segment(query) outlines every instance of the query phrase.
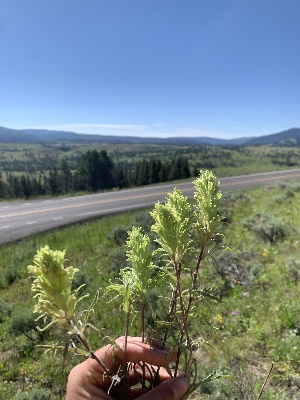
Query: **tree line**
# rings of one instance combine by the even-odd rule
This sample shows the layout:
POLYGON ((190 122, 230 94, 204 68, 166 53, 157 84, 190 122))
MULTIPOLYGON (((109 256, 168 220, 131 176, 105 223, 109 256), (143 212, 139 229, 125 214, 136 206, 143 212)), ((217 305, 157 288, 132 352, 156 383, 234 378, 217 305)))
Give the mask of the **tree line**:
MULTIPOLYGON (((143 159, 132 164, 127 162, 119 163, 113 162, 105 150, 100 151, 95 150, 88 151, 79 157, 76 168, 72 171, 66 159, 62 159, 59 165, 53 165, 48 175, 41 175, 37 178, 29 174, 17 175, 9 174, 6 182, 2 179, 2 175, 0 171, 0 198, 5 199, 29 198, 43 196, 54 196, 84 192, 95 192, 117 188, 126 188, 176 180, 189 178, 191 173, 187 159, 179 157, 166 161, 152 158, 148 160, 143 159)), ((193 175, 197 175, 197 171, 193 171, 193 175)))

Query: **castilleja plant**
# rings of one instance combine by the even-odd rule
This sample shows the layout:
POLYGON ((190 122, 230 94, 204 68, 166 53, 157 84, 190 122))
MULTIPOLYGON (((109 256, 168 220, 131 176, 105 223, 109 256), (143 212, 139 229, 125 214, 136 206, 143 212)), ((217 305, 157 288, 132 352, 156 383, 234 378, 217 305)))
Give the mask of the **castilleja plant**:
POLYGON ((65 251, 52 251, 47 245, 43 248, 39 249, 33 260, 33 265, 27 266, 29 274, 34 278, 31 291, 35 293, 34 297, 37 301, 34 310, 34 312, 39 314, 37 321, 43 318, 47 321, 47 317, 51 320, 43 329, 37 328, 40 330, 45 330, 55 323, 60 325, 70 331, 74 331, 76 328, 74 324, 74 317, 77 304, 81 301, 83 297, 77 299, 77 294, 80 288, 72 292, 72 284, 75 273, 79 270, 71 266, 65 268, 65 251))
MULTIPOLYGON (((203 380, 199 379, 193 352, 202 344, 194 338, 191 327, 197 324, 196 319, 204 298, 215 299, 210 289, 201 287, 201 266, 204 259, 209 258, 213 250, 220 241, 215 239, 221 234, 223 215, 221 209, 222 196, 219 190, 219 183, 211 172, 201 171, 199 176, 194 182, 194 200, 190 203, 178 188, 167 195, 165 204, 158 202, 150 214, 154 220, 152 231, 156 236, 154 240, 155 251, 151 239, 140 228, 134 227, 128 233, 126 252, 130 266, 120 270, 120 277, 107 288, 106 293, 116 293, 111 301, 118 301, 124 312, 124 329, 125 339, 130 333, 130 328, 134 320, 135 330, 138 320, 143 341, 154 339, 159 340, 163 349, 177 350, 177 359, 172 368, 166 366, 170 376, 176 376, 180 372, 190 375, 194 378, 186 397, 202 384, 218 376, 213 373, 203 380), (156 303, 153 307, 153 298, 156 298, 156 303)), ((77 270, 72 267, 64 267, 64 252, 53 252, 47 246, 37 252, 33 266, 28 267, 29 271, 35 278, 32 287, 37 303, 34 311, 41 315, 37 318, 50 317, 51 321, 48 326, 59 322, 70 334, 74 334, 88 351, 91 357, 96 358, 83 334, 83 324, 78 320, 76 307, 82 298, 77 299, 78 290, 71 291, 72 281, 77 270)), ((146 383, 144 373, 142 386, 151 390, 158 382, 158 371, 152 371, 152 382, 146 383)), ((111 378, 120 386, 120 380, 126 379, 126 363, 120 371, 120 379, 111 378)), ((149 366, 143 365, 143 370, 149 372, 149 366)), ((126 339, 125 344, 124 352, 126 352, 126 339)))
MULTIPOLYGON (((33 260, 33 264, 27 267, 29 273, 33 280, 31 289, 34 294, 34 298, 36 302, 34 309, 35 313, 39 314, 36 321, 43 319, 46 324, 44 328, 37 327, 38 330, 43 331, 47 329, 54 324, 57 324, 66 330, 69 335, 75 335, 84 348, 83 351, 74 346, 69 348, 75 353, 88 355, 96 360, 105 371, 106 369, 102 362, 95 355, 91 349, 84 333, 86 326, 79 318, 80 313, 76 313, 76 308, 79 302, 88 295, 77 298, 78 293, 83 285, 72 291, 72 283, 75 275, 78 270, 72 266, 66 267, 65 251, 53 251, 47 246, 38 250, 33 260)), ((42 346, 51 349, 53 346, 42 346)), ((54 346, 57 350, 61 346, 54 346)), ((86 314, 89 314, 87 310, 86 314)))

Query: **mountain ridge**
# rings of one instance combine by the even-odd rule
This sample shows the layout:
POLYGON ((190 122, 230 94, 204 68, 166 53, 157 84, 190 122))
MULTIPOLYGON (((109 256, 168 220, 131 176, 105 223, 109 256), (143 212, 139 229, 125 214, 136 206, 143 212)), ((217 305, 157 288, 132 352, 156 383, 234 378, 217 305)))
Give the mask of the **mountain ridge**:
POLYGON ((293 128, 273 134, 256 137, 242 137, 234 139, 224 139, 209 137, 182 137, 156 138, 142 137, 87 134, 82 134, 69 131, 38 129, 13 129, 0 126, 0 142, 12 142, 35 143, 54 141, 58 140, 63 141, 76 141, 84 143, 89 142, 111 144, 162 144, 185 145, 197 145, 234 146, 254 146, 269 145, 287 147, 287 146, 300 147, 300 128, 293 128))

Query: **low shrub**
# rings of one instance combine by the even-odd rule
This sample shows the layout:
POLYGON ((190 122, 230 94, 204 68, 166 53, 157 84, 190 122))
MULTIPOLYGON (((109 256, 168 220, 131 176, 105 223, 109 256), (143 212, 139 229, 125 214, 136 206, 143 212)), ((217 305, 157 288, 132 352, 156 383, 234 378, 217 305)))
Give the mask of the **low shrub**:
POLYGON ((213 275, 218 276, 220 279, 217 289, 222 297, 226 296, 230 290, 237 286, 242 286, 246 288, 250 286, 261 272, 262 266, 256 262, 254 264, 255 255, 248 251, 239 251, 235 252, 226 250, 219 253, 215 260, 211 265, 213 275))
POLYGON ((128 264, 125 250, 122 248, 117 248, 113 250, 110 255, 110 260, 111 264, 110 271, 114 273, 119 273, 120 269, 122 269, 128 266, 128 264))
POLYGON ((290 256, 287 260, 286 264, 285 265, 287 277, 288 282, 291 282, 295 284, 296 285, 299 283, 300 279, 300 260, 292 256, 290 256))
POLYGON ((51 400, 51 393, 49 390, 38 388, 34 388, 30 393, 28 392, 22 392, 18 394, 14 397, 14 400, 51 400))
POLYGON ((153 224, 153 220, 149 212, 147 211, 143 211, 135 217, 133 225, 136 226, 140 226, 145 232, 150 233, 151 229, 151 225, 153 224))
POLYGON ((12 264, 14 265, 10 265, 6 270, 5 275, 5 279, 8 285, 10 285, 15 282, 19 280, 21 278, 22 274, 21 272, 18 264, 12 264))
POLYGON ((123 227, 121 226, 117 226, 119 227, 115 227, 109 235, 108 238, 110 240, 117 246, 123 246, 126 242, 128 235, 128 228, 123 227))
POLYGON ((92 283, 92 279, 86 276, 86 275, 85 271, 81 270, 79 270, 75 276, 75 277, 72 283, 72 290, 75 290, 84 285, 80 290, 80 294, 84 293, 85 292, 87 287, 92 283))
POLYGON ((35 317, 31 308, 25 308, 23 309, 16 309, 12 314, 10 324, 10 330, 13 334, 17 336, 23 334, 28 337, 31 338, 30 333, 32 330, 36 330, 36 324, 35 317))
POLYGON ((234 209, 237 201, 244 202, 249 202, 251 198, 242 192, 230 192, 232 193, 227 193, 226 196, 223 201, 224 217, 223 222, 230 223, 232 219, 234 213, 234 209))
POLYGON ((248 229, 253 231, 256 235, 260 239, 271 244, 274 244, 280 240, 283 240, 287 235, 287 231, 284 225, 282 220, 274 217, 266 212, 260 212, 251 217, 245 221, 244 227, 248 229))
POLYGON ((4 322, 5 320, 6 319, 10 317, 12 311, 12 307, 11 304, 6 303, 3 299, 0 299, 0 323, 4 322))

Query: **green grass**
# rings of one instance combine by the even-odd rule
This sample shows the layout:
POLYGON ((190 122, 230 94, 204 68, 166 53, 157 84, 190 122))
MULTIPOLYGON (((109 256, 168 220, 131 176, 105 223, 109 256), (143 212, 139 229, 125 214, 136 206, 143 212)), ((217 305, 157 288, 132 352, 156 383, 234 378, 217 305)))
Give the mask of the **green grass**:
MULTIPOLYGON (((193 335, 210 343, 212 347, 203 346, 197 354, 200 373, 204 375, 216 369, 231 376, 214 382, 201 389, 194 397, 200 399, 257 399, 258 392, 272 362, 276 363, 262 399, 297 399, 300 388, 300 304, 299 300, 300 266, 299 212, 300 196, 300 182, 224 194, 224 204, 228 220, 223 244, 232 250, 221 250, 214 253, 215 261, 202 267, 202 286, 214 287, 216 294, 222 298, 222 303, 204 303, 199 313, 199 324, 194 327, 193 335), (216 328, 211 329, 207 320, 216 328)), ((124 233, 134 224, 149 227, 148 210, 114 216, 32 237, 19 243, 0 246, 0 399, 12 399, 19 392, 30 392, 31 388, 49 390, 53 399, 63 398, 68 370, 80 360, 69 357, 65 372, 61 368, 61 358, 36 348, 36 344, 50 343, 62 338, 61 333, 55 329, 42 335, 32 328, 32 316, 29 311, 33 306, 26 266, 31 263, 37 249, 47 244, 53 249, 66 250, 69 263, 80 269, 76 284, 86 283, 88 292, 93 295, 98 289, 102 295, 109 281, 117 276, 118 270, 126 265, 124 253, 124 233)), ((123 334, 123 315, 114 302, 95 308, 93 322, 106 335, 117 336, 123 334)), ((97 335, 91 334, 91 341, 95 348, 102 344, 97 335)))

